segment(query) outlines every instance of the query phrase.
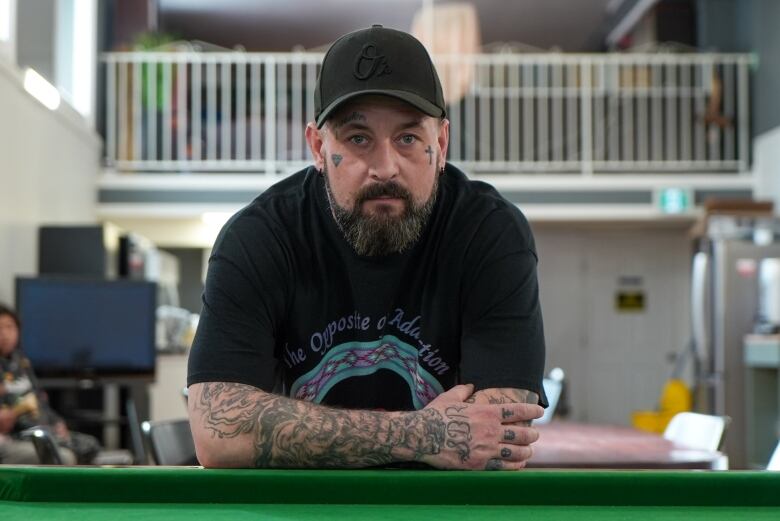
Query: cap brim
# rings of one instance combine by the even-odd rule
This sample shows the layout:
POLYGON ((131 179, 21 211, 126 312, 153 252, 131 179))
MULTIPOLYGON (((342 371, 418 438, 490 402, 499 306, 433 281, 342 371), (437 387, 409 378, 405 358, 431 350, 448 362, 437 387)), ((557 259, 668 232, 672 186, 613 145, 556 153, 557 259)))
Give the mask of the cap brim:
POLYGON ((322 110, 316 121, 317 128, 321 128, 327 119, 342 105, 346 102, 358 97, 369 95, 383 95, 399 99, 411 105, 426 114, 433 117, 444 117, 445 114, 443 110, 422 97, 410 92, 397 90, 375 89, 371 90, 364 90, 347 94, 335 100, 322 110))

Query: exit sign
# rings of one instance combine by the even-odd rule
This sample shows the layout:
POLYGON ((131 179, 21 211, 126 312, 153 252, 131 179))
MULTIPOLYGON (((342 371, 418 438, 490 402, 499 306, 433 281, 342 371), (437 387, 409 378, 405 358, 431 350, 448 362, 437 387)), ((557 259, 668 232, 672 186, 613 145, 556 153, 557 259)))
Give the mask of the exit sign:
POLYGON ((693 198, 692 190, 674 187, 660 189, 658 193, 658 205, 662 213, 671 214, 677 214, 684 213, 690 210, 693 198))

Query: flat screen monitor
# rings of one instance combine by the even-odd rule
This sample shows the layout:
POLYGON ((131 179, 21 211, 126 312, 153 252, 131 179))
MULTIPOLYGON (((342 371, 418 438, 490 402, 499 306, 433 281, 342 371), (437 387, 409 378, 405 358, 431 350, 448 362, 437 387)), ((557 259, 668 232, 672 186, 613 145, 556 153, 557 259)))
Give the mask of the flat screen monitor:
POLYGON ((41 377, 71 377, 90 378, 104 376, 153 376, 155 371, 156 283, 140 281, 93 280, 46 277, 42 278, 16 278, 17 308, 21 322, 20 346, 31 362, 35 372, 41 377))

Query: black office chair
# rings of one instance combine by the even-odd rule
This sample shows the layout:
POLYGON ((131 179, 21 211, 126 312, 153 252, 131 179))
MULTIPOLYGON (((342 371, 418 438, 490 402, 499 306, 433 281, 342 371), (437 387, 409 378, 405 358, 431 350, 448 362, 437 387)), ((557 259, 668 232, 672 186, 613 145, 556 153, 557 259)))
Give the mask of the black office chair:
POLYGON ((143 421, 142 427, 154 461, 158 465, 181 466, 199 465, 196 456, 194 442, 188 419, 179 420, 143 421))
MULTIPOLYGON (((26 429, 20 433, 21 439, 28 440, 32 442, 39 460, 40 464, 49 465, 64 465, 58 446, 54 436, 47 426, 36 426, 26 429)), ((92 465, 132 465, 134 461, 132 455, 129 451, 121 449, 113 450, 108 450, 102 449, 95 456, 92 465)))
POLYGON ((54 437, 47 427, 37 426, 26 429, 21 432, 21 439, 32 441, 34 447, 40 463, 48 465, 63 465, 63 461, 59 453, 54 437))
POLYGON ((126 402, 127 419, 130 436, 130 442, 133 454, 133 464, 144 465, 148 464, 148 458, 146 450, 143 431, 134 400, 130 397, 126 402))

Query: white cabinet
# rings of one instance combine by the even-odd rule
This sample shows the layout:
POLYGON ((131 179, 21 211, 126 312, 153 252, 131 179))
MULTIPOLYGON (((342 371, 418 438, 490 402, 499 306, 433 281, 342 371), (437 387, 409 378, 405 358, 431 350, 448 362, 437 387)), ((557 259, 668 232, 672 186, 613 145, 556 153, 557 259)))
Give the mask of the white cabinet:
POLYGON ((187 416, 186 401, 182 391, 186 386, 187 367, 188 353, 178 353, 176 354, 160 354, 157 358, 157 368, 156 381, 149 388, 150 410, 150 420, 154 421, 183 418, 187 416))

